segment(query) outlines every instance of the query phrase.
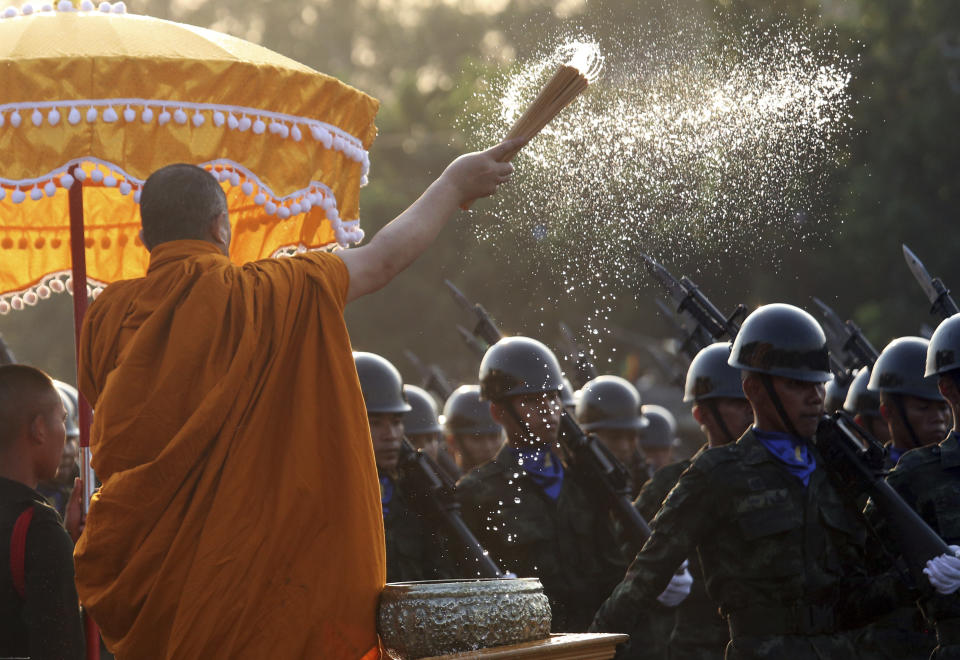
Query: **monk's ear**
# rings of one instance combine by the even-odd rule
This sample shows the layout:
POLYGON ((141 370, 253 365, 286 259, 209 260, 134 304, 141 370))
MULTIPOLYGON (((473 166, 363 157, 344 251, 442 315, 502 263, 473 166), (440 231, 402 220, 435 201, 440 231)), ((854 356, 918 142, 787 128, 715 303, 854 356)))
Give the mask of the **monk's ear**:
POLYGON ((38 413, 32 417, 28 426, 29 436, 31 444, 42 444, 48 433, 46 421, 43 415, 38 413))

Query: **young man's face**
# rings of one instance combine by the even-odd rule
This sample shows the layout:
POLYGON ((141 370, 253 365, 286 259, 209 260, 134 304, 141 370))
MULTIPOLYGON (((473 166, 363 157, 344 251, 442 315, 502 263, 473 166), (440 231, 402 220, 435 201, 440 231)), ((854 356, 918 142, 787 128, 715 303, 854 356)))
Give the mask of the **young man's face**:
MULTIPOLYGON (((939 443, 946 435, 951 418, 951 414, 947 401, 930 400, 907 395, 900 395, 906 420, 912 428, 921 446, 939 443)), ((913 448, 914 441, 904 423, 899 410, 893 410, 894 406, 883 404, 880 409, 888 424, 890 432, 896 446, 907 449, 913 448)))
POLYGON ((638 452, 638 447, 639 431, 635 429, 595 429, 592 433, 598 438, 617 459, 623 466, 629 466, 633 460, 634 455, 638 452))
POLYGON ((403 424, 403 415, 399 413, 368 413, 368 418, 377 467, 382 472, 391 473, 396 470, 399 457, 399 453, 404 431, 403 424))
POLYGON ((39 448, 38 477, 42 480, 50 480, 54 479, 59 468, 67 437, 65 424, 67 412, 59 395, 56 390, 52 390, 46 397, 46 401, 37 421, 38 429, 42 434, 43 442, 39 448))
POLYGON ((437 460, 439 447, 439 435, 436 433, 424 433, 420 434, 411 434, 406 437, 414 449, 419 449, 428 455, 435 461, 437 460))
MULTIPOLYGON (((794 429, 801 437, 812 438, 824 413, 825 387, 823 383, 810 382, 787 378, 772 376, 773 386, 794 429)), ((791 431, 781 418, 759 375, 752 375, 744 381, 744 391, 748 396, 759 427, 763 430, 789 433, 791 431)))
POLYGON ((561 408, 561 403, 558 392, 547 392, 517 395, 493 404, 490 409, 494 417, 507 431, 513 446, 551 447, 557 444, 561 408), (509 413, 511 408, 515 414, 509 413))
POLYGON ((500 432, 479 434, 461 434, 449 436, 461 470, 467 471, 493 459, 503 444, 503 439, 500 432))
POLYGON ((736 440, 749 428, 753 421, 753 411, 749 403, 746 399, 730 397, 722 397, 709 400, 709 407, 705 402, 694 404, 694 416, 697 420, 708 437, 708 441, 711 447, 723 445, 736 440), (714 410, 731 436, 726 435, 714 415, 714 410))

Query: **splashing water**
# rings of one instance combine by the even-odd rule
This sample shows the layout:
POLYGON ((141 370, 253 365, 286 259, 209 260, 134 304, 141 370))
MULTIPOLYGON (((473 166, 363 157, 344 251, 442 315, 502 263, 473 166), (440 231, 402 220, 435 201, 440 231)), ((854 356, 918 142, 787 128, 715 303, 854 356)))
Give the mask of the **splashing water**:
POLYGON ((599 46, 584 38, 568 41, 493 82, 464 128, 477 137, 479 146, 495 143, 536 94, 559 63, 575 60, 595 76, 601 61, 604 73, 518 154, 513 181, 491 202, 496 222, 476 225, 478 239, 494 244, 507 260, 519 244, 524 260, 534 259, 562 276, 562 289, 545 296, 571 295, 585 281, 596 307, 583 334, 590 347, 603 339, 596 335, 616 301, 610 285, 633 285, 639 280, 636 251, 644 251, 671 264, 678 256, 711 255, 749 245, 755 254, 775 259, 779 249, 802 238, 828 217, 824 199, 831 174, 844 155, 850 100, 848 89, 851 63, 835 51, 810 49, 803 34, 785 29, 718 43, 681 34, 670 39, 636 34, 630 44, 608 44, 601 58, 599 46))

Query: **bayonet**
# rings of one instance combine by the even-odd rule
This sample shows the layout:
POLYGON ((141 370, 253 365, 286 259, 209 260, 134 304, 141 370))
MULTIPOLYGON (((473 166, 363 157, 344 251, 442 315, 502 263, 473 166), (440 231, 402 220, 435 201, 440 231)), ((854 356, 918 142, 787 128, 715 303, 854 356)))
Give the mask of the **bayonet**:
POLYGON ((902 248, 905 260, 912 273, 924 292, 931 304, 930 314, 939 314, 944 320, 958 313, 960 309, 950 295, 950 291, 939 278, 932 278, 923 264, 907 246, 903 243, 902 248))

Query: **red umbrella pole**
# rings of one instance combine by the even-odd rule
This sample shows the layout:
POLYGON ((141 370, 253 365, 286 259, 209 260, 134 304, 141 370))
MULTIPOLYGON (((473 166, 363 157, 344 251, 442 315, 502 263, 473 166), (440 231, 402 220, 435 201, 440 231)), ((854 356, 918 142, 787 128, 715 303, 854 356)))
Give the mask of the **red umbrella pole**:
MULTIPOLYGON (((68 191, 69 202, 71 253, 71 265, 75 329, 75 344, 79 353, 81 327, 88 305, 87 282, 85 256, 84 216, 82 183, 76 176, 77 165, 69 170, 75 181, 68 191)), ((90 461, 89 443, 90 427, 92 420, 92 409, 81 392, 78 397, 78 417, 80 436, 79 441, 81 461, 81 472, 84 486, 83 501, 83 511, 89 510, 90 496, 95 486, 90 461)), ((91 617, 85 616, 85 628, 88 660, 99 660, 100 654, 99 629, 91 617)))

